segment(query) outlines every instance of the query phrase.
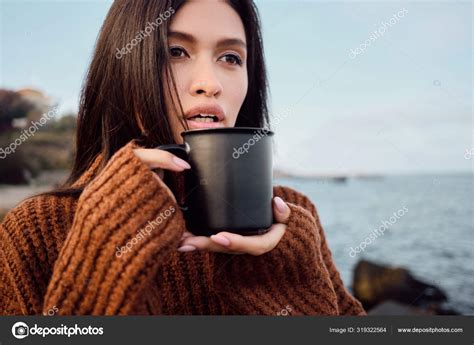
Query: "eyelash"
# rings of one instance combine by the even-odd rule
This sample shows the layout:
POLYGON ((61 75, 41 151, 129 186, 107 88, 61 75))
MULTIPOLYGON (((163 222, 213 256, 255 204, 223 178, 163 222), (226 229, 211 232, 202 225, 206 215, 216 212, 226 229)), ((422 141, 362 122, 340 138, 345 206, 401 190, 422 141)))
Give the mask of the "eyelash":
MULTIPOLYGON (((186 51, 183 48, 179 47, 170 47, 169 50, 170 54, 172 58, 176 58, 176 57, 177 56, 173 56, 172 53, 173 50, 180 50, 178 51, 183 52, 187 55, 186 51)), ((181 58, 183 56, 178 56, 177 58, 181 58)))
MULTIPOLYGON (((242 59, 237 54, 229 53, 224 55, 220 58, 225 57, 232 57, 237 62, 229 64, 234 65, 242 66, 242 59)), ((183 53, 189 56, 185 50, 184 48, 178 47, 170 47, 169 50, 170 54, 172 58, 181 58, 184 56, 173 56, 172 54, 173 50, 178 50, 183 53)))
POLYGON ((231 63, 231 65, 237 65, 242 66, 242 60, 238 55, 230 53, 226 54, 222 57, 231 57, 235 59, 236 61, 235 63, 231 63))

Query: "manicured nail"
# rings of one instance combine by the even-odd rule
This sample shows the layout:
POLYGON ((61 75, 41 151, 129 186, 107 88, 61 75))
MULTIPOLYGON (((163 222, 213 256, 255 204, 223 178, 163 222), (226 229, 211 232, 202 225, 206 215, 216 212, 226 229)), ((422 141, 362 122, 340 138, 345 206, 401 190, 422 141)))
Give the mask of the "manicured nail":
POLYGON ((280 213, 285 213, 287 209, 287 206, 285 202, 279 197, 275 197, 274 200, 275 204, 277 208, 280 213))
POLYGON ((230 244, 230 240, 224 236, 220 235, 212 235, 211 238, 214 241, 219 244, 223 246, 229 246, 230 244))
POLYGON ((180 238, 184 238, 192 236, 192 233, 187 232, 183 232, 182 237, 180 238))
POLYGON ((179 246, 178 251, 183 252, 190 252, 196 250, 196 247, 195 247, 191 245, 184 245, 180 247, 179 246))
POLYGON ((174 156, 172 159, 175 164, 184 169, 190 169, 191 167, 187 162, 182 159, 181 159, 178 157, 174 156))

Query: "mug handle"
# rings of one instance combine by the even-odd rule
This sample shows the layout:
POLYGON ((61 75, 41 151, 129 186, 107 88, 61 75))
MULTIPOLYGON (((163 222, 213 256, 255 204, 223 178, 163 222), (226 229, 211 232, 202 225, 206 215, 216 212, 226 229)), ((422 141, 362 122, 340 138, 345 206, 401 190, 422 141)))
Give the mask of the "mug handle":
POLYGON ((186 143, 184 144, 171 144, 161 145, 154 148, 169 152, 186 161, 188 161, 188 155, 190 151, 190 146, 186 143))
MULTIPOLYGON (((161 145, 154 148, 157 149, 163 150, 169 152, 178 157, 186 161, 188 161, 188 155, 190 151, 190 146, 186 143, 184 144, 169 144, 161 145)), ((185 204, 178 203, 178 205, 182 211, 186 211, 188 210, 188 206, 184 203, 185 204)))

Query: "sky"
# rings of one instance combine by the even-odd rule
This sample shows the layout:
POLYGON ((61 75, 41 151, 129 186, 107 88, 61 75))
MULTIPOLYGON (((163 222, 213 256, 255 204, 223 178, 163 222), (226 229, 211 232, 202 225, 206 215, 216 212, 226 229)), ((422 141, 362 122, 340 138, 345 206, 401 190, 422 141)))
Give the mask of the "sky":
MULTIPOLYGON (((267 1, 256 1, 262 21, 264 45, 269 78, 271 115, 274 119, 272 128, 275 132, 275 165, 279 169, 300 174, 396 174, 462 172, 472 172, 474 157, 472 109, 472 26, 473 10, 471 2, 373 2, 351 1, 339 2, 317 1, 267 1)), ((89 64, 98 32, 112 2, 99 0, 77 1, 46 1, 0 0, 0 87, 12 89, 31 87, 42 89, 58 103, 62 112, 77 111, 78 99, 83 79, 89 64)))

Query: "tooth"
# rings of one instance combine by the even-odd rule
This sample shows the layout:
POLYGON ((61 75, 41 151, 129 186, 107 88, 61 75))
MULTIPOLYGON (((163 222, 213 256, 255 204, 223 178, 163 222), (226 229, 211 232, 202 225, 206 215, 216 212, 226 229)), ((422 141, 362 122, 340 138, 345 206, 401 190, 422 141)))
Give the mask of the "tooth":
POLYGON ((193 120, 197 122, 201 122, 208 123, 212 122, 214 121, 210 118, 197 118, 193 120))

